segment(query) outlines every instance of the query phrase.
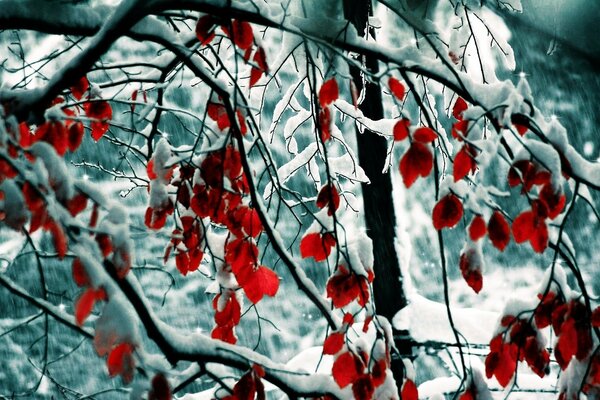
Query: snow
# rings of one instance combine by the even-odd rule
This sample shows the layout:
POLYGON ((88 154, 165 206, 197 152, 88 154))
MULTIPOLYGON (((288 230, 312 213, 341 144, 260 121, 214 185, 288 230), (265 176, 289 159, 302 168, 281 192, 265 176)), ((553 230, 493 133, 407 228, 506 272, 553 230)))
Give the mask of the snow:
MULTIPOLYGON (((392 322, 395 329, 400 330, 408 330, 412 338, 416 341, 424 344, 428 342, 449 344, 455 343, 454 334, 449 323, 445 305, 428 299, 418 294, 414 294, 410 297, 408 306, 397 313, 392 322)), ((471 308, 463 308, 451 306, 452 315, 455 323, 455 327, 461 334, 466 342, 472 345, 484 345, 488 344, 496 327, 497 313, 471 308)))

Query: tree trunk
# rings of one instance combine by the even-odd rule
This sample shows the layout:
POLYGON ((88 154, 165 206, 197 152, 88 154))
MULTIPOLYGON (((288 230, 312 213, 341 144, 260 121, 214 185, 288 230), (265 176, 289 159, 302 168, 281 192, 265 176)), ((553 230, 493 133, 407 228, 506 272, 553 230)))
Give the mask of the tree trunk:
MULTIPOLYGON (((402 286, 402 279, 398 257, 395 250, 395 216, 392 192, 391 173, 382 174, 388 148, 386 139, 366 129, 361 135, 357 129, 357 139, 359 163, 372 182, 362 185, 365 221, 368 235, 373 241, 375 279, 373 283, 374 299, 377 313, 391 320, 396 313, 406 305, 406 298, 402 286)), ((359 90, 365 90, 365 99, 359 107, 365 116, 372 119, 380 119, 384 116, 381 91, 378 85, 367 82, 364 89, 359 70, 352 67, 351 72, 354 82, 359 90)), ((344 0, 344 15, 356 28, 359 33, 364 32, 371 10, 370 0, 344 0)), ((402 356, 410 356, 411 350, 409 342, 400 338, 407 337, 400 332, 394 332, 396 344, 402 356)), ((400 358, 392 359, 392 371, 399 387, 402 383, 403 365, 400 358)), ((377 60, 366 58, 365 65, 373 74, 378 70, 377 60)), ((373 31, 368 33, 374 35, 373 31)))

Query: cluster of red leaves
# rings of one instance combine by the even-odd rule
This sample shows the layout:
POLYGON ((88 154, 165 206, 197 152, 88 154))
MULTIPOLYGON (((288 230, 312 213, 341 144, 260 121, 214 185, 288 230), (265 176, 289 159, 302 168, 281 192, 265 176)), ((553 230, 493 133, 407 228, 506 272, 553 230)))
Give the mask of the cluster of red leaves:
MULTIPOLYGON (((453 177, 455 182, 460 180, 467 176, 470 173, 474 173, 477 169, 477 164, 475 159, 479 151, 471 144, 465 142, 455 155, 453 166, 453 177)), ((460 142, 467 138, 468 134, 469 121, 463 118, 464 113, 468 107, 467 103, 460 97, 458 97, 453 107, 452 114, 457 121, 452 127, 452 136, 460 142)))
POLYGON ((197 38, 203 46, 208 44, 216 37, 216 30, 219 26, 228 38, 229 37, 238 49, 243 52, 243 58, 248 63, 252 57, 250 80, 250 87, 254 86, 260 79, 264 75, 268 73, 268 66, 264 49, 258 44, 254 36, 252 26, 247 21, 223 19, 210 15, 205 15, 199 18, 195 29, 197 38))
POLYGON ((369 300, 369 282, 367 277, 360 275, 348 270, 345 266, 339 265, 334 274, 329 279, 326 286, 327 293, 327 297, 332 299, 333 306, 336 308, 341 308, 356 300, 360 306, 364 307, 369 300))
POLYGON ((536 312, 536 323, 546 326, 551 324, 553 330, 557 338, 555 349, 555 358, 563 371, 567 368, 573 357, 580 361, 588 357, 592 349, 593 344, 591 334, 591 327, 590 316, 586 306, 580 301, 575 299, 565 302, 561 297, 557 296, 551 291, 545 297, 540 296, 542 300, 536 312))
MULTIPOLYGON (((174 205, 170 198, 166 197, 158 206, 151 207, 149 206, 146 210, 144 222, 148 228, 156 230, 161 229, 165 224, 168 216, 173 214, 174 210, 174 205)), ((156 165, 156 161, 154 157, 149 160, 146 168, 147 174, 150 180, 150 184, 148 187, 149 191, 152 185, 166 185, 171 181, 174 171, 174 167, 169 168, 163 165, 156 165)))
POLYGON ((473 289, 475 293, 479 293, 481 290, 483 285, 482 266, 482 256, 473 248, 469 248, 460 254, 459 261, 459 267, 463 277, 469 286, 473 289))
POLYGON ((319 91, 318 96, 319 104, 320 106, 319 117, 320 137, 322 142, 326 143, 331 139, 332 131, 331 132, 333 122, 332 117, 332 110, 331 105, 339 96, 339 89, 338 84, 335 78, 331 78, 324 82, 319 91))
POLYGON ((172 237, 167 247, 162 261, 166 264, 168 260, 171 250, 175 248, 175 255, 176 267, 184 277, 189 272, 196 271, 199 267, 204 255, 202 243, 203 239, 203 227, 200 221, 196 218, 188 215, 180 218, 182 228, 173 230, 172 237))
POLYGON ((234 385, 232 394, 222 398, 222 400, 255 400, 255 398, 259 400, 266 398, 265 395, 264 385, 261 380, 265 375, 265 371, 261 366, 254 364, 250 370, 240 378, 240 380, 234 385))
MULTIPOLYGON (((209 101, 206 107, 207 114, 209 118, 217 123, 219 130, 224 131, 231 127, 231 122, 228 114, 227 109, 223 103, 219 102, 209 101)), ((238 126, 242 135, 245 135, 248 131, 245 118, 241 110, 236 110, 236 114, 238 121, 238 126)))
POLYGON ((135 348, 133 344, 125 342, 123 342, 114 346, 107 356, 107 365, 110 378, 120 375, 125 383, 130 383, 133 379, 135 368, 135 361, 133 356, 133 352, 135 348))
MULTIPOLYGON (((50 144, 61 157, 68 151, 74 152, 81 144, 84 133, 84 124, 76 119, 82 108, 87 117, 93 120, 90 125, 92 138, 97 141, 105 134, 109 127, 109 121, 112 117, 112 109, 108 102, 100 99, 92 99, 88 97, 82 106, 70 107, 63 107, 63 111, 66 116, 65 121, 50 119, 43 123, 32 133, 26 123, 21 123, 18 141, 22 149, 27 149, 36 142, 43 141, 50 144)), ((77 100, 81 100, 89 88, 89 83, 86 77, 82 77, 76 84, 71 87, 71 94, 77 100)), ((53 106, 64 103, 65 99, 59 96, 50 104, 53 106)))
POLYGON ((333 184, 328 184, 323 186, 319 192, 316 201, 316 206, 322 209, 327 207, 329 217, 332 216, 338 208, 340 203, 340 199, 339 194, 337 190, 333 184))
POLYGON ((546 219, 555 219, 565 207, 566 198, 561 189, 555 189, 552 182, 552 175, 547 171, 528 160, 521 160, 514 163, 511 167, 508 174, 508 183, 512 188, 522 183, 522 193, 529 192, 535 187, 539 187, 538 198, 532 201, 532 206, 531 210, 524 211, 514 219, 512 226, 513 235, 517 243, 522 243, 528 240, 535 252, 541 253, 547 248, 548 242, 548 229, 546 219))
POLYGON ((239 324, 241 316, 241 308, 234 292, 230 290, 227 290, 215 296, 212 303, 215 314, 214 318, 216 325, 211 334, 212 337, 233 344, 237 343, 237 338, 235 335, 234 328, 239 324))
POLYGON ((336 240, 334 234, 330 232, 320 233, 314 232, 312 233, 307 233, 302 239, 300 245, 300 251, 303 258, 313 257, 317 263, 326 260, 331 253, 331 249, 336 246, 336 240))
POLYGON ((409 136, 408 131, 409 121, 402 119, 396 123, 394 129, 394 136, 402 140, 410 137, 411 143, 409 148, 402 157, 400 163, 400 172, 402 176, 404 184, 408 189, 419 177, 426 177, 430 174, 433 167, 433 154, 429 145, 439 137, 432 129, 425 127, 421 127, 417 129, 409 136))
POLYGON ((167 378, 163 374, 159 373, 154 376, 151 382, 151 388, 148 394, 148 400, 172 400, 172 394, 171 389, 167 378))
POLYGON ((107 301, 107 294, 103 288, 99 288, 97 289, 93 287, 83 264, 77 257, 73 262, 72 267, 72 274, 74 282, 80 287, 85 287, 84 291, 75 302, 75 317, 76 323, 81 327, 87 318, 91 313, 97 301, 107 301))
POLYGON ((368 400, 372 398, 376 388, 385 382, 388 366, 389 368, 388 358, 370 360, 369 354, 364 351, 358 351, 358 354, 351 351, 342 351, 335 358, 332 369, 332 375, 337 384, 342 388, 351 385, 353 394, 356 400, 368 400))
POLYGON ((272 297, 277 293, 279 286, 279 278, 275 272, 267 267, 259 264, 258 259, 258 248, 252 238, 247 237, 245 238, 239 238, 229 241, 226 247, 225 260, 230 267, 240 287, 242 287, 247 298, 254 304, 258 303, 265 295, 272 297))
POLYGON ((490 352, 486 358, 485 362, 486 374, 489 379, 494 375, 501 386, 506 387, 513 377, 519 361, 526 361, 534 373, 541 377, 545 376, 549 371, 549 363, 550 357, 548 352, 539 339, 539 334, 538 329, 528 320, 509 315, 502 317, 501 324, 503 331, 494 337, 490 343, 490 352))

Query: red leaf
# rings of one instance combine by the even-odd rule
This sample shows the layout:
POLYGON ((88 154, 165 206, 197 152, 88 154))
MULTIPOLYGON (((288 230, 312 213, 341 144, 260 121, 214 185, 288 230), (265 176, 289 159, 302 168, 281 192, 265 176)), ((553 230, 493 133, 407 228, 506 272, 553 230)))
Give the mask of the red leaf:
POLYGON ((66 235, 61 225, 60 225, 53 221, 48 225, 48 229, 52 235, 53 241, 54 246, 58 254, 59 259, 63 259, 66 254, 68 245, 68 240, 66 235))
POLYGON ((331 111, 329 107, 324 107, 326 108, 322 108, 319 115, 320 137, 324 143, 331 139, 332 121, 331 115, 331 111))
POLYGON ((110 236, 107 234, 102 233, 98 233, 96 236, 96 241, 98 244, 102 254, 104 258, 108 256, 112 253, 113 249, 112 242, 110 236))
POLYGON ((263 231, 263 227, 261 222, 257 211, 253 208, 246 208, 246 211, 243 216, 242 221, 242 226, 246 234, 250 236, 255 238, 263 231))
POLYGON ((171 388, 167 379, 163 374, 159 373, 154 376, 151 383, 151 388, 148 394, 148 400, 172 400, 171 388))
POLYGON ((433 167, 433 156, 430 150, 425 144, 418 142, 413 142, 409 149, 403 156, 400 163, 400 172, 402 176, 404 184, 408 189, 416 181, 419 176, 424 177, 428 176, 430 174, 433 167))
POLYGON ((511 117, 511 121, 514 126, 519 134, 520 136, 524 136, 524 134, 528 131, 529 121, 526 117, 520 114, 512 114, 511 117))
POLYGON ((246 50, 251 46, 254 41, 252 26, 248 22, 239 20, 232 20, 231 25, 222 25, 222 28, 226 35, 232 39, 236 46, 242 50, 246 50), (231 27, 232 31, 229 31, 231 27))
POLYGON ((488 223, 488 235, 492 243, 495 247, 501 251, 504 251, 510 240, 510 228, 505 218, 499 211, 495 211, 492 215, 488 223))
POLYGON ((72 216, 76 216, 84 210, 86 209, 87 203, 87 196, 82 193, 79 193, 71 198, 67 203, 67 208, 72 216))
POLYGON ((460 255, 459 266, 463 277, 469 286, 473 289, 475 293, 479 293, 481 291, 483 283, 481 259, 480 255, 476 253, 475 249, 468 249, 460 255))
POLYGON ((230 265, 238 283, 242 286, 244 286, 249 275, 258 262, 258 248, 251 240, 236 239, 229 242, 226 247, 225 262, 230 265))
MULTIPOLYGON (((510 349, 512 345, 506 344, 501 344, 497 352, 495 351, 490 352, 485 361, 486 370, 486 374, 488 378, 495 376, 497 380, 502 387, 506 387, 510 382, 515 372, 517 361, 510 349)), ((501 336, 497 336, 501 339, 502 340, 501 336)))
POLYGON ((224 326, 219 326, 215 327, 211 333, 212 338, 221 340, 227 343, 234 344, 237 342, 237 339, 234 332, 234 327, 229 325, 224 326))
POLYGON ((82 326, 84 322, 90 314, 93 309, 95 303, 97 299, 96 290, 92 288, 88 288, 78 299, 75 304, 75 315, 76 323, 80 326, 82 326))
POLYGON ((430 143, 436 140, 438 137, 437 133, 434 132, 431 128, 427 127, 421 127, 414 131, 412 137, 414 141, 425 143, 430 143))
POLYGON ((339 195, 337 189, 332 185, 323 185, 317 197, 316 202, 317 206, 322 209, 328 206, 328 215, 331 216, 338 209, 340 201, 339 195))
POLYGON ((126 343, 121 343, 112 349, 107 358, 107 363, 109 375, 113 377, 117 375, 121 375, 125 383, 128 383, 132 381, 135 367, 135 362, 132 354, 134 349, 133 345, 126 343))
POLYGON ((369 289, 367 281, 365 277, 349 272, 344 266, 340 265, 334 275, 330 277, 326 285, 327 293, 327 297, 332 299, 333 306, 336 308, 341 308, 347 305, 356 299, 361 306, 363 306, 368 302, 369 296, 369 289))
POLYGON ((469 235, 472 241, 476 241, 484 237, 487 232, 486 223, 482 216, 476 215, 472 220, 469 226, 469 235))
POLYGON ((73 279, 77 286, 81 287, 90 285, 90 280, 84 267, 81 261, 77 258, 75 258, 72 265, 72 273, 73 279))
POLYGON ((255 400, 256 390, 256 385, 255 380, 252 374, 249 372, 242 376, 240 380, 234 385, 233 391, 233 395, 236 400, 255 400))
POLYGON ((336 100, 339 96, 339 91, 337 82, 334 77, 324 82, 319 91, 318 97, 321 108, 325 108, 336 100))
POLYGON ((265 295, 272 297, 277 293, 279 286, 279 277, 274 271, 264 266, 260 266, 255 270, 249 274, 243 285, 243 290, 250 301, 254 304, 258 303, 263 297, 265 295))
POLYGON ((356 356, 349 352, 347 352, 338 356, 334 362, 332 369, 332 375, 337 384, 342 388, 356 381, 362 372, 364 368, 361 361, 356 356))
POLYGON ((43 140, 53 146, 58 155, 64 155, 68 147, 68 132, 62 122, 58 121, 47 121, 39 127, 36 131, 34 138, 35 141, 43 140))
POLYGON ((600 327, 600 306, 596 308, 595 308, 593 312, 592 311, 591 322, 592 326, 596 327, 600 327))
POLYGON ((412 380, 408 379, 406 379, 402 387, 401 398, 403 400, 418 400, 418 392, 417 388, 415 384, 412 380))
POLYGON ((411 121, 405 118, 402 118, 395 123, 393 130, 394 140, 397 141, 401 141, 407 138, 409 133, 410 122, 411 121))
POLYGON ((217 123, 218 128, 222 131, 231 126, 230 121, 228 116, 227 111, 224 105, 212 102, 207 103, 207 113, 209 117, 217 123))
POLYGON ((97 120, 91 123, 91 137, 97 142, 106 132, 109 128, 109 124, 108 122, 112 117, 112 109, 107 101, 92 101, 84 103, 84 107, 87 117, 97 120))
POLYGON ((555 191, 550 182, 547 182, 543 187, 539 194, 539 200, 542 202, 546 209, 548 218, 554 219, 561 213, 565 206, 566 202, 566 196, 559 190, 555 191))
POLYGON ((371 376, 367 375, 362 375, 353 383, 352 388, 355 400, 365 400, 372 399, 375 390, 371 376))
POLYGON ((469 144, 465 144, 457 153, 454 160, 453 166, 453 177, 455 182, 456 182, 462 179, 470 173, 474 173, 477 168, 477 164, 475 160, 475 149, 471 146, 469 144))
POLYGON ((189 270, 190 260, 188 254, 185 252, 180 252, 175 256, 176 266, 178 270, 179 270, 182 275, 186 276, 189 270))
POLYGON ((460 120, 452 125, 452 129, 451 133, 454 138, 460 141, 461 141, 466 137, 468 132, 469 122, 468 120, 460 120))
POLYGON ((514 219, 512 226, 513 237, 517 243, 522 243, 529 240, 534 251, 541 253, 545 250, 548 244, 548 233, 547 226, 543 218, 535 215, 533 211, 527 211, 522 213, 514 219))
POLYGON ((323 346, 323 354, 334 355, 338 353, 342 348, 344 344, 345 340, 345 335, 341 332, 334 332, 329 335, 326 339, 323 346))
POLYGON ((461 120, 463 119, 462 115, 464 111, 468 108, 468 106, 464 99, 462 97, 458 97, 453 107, 452 114, 456 120, 461 120))
POLYGON ((264 50, 261 46, 256 51, 253 57, 253 60, 257 67, 252 66, 251 70, 250 83, 250 87, 254 86, 258 82, 264 73, 265 74, 268 70, 268 66, 266 60, 266 55, 264 50))
POLYGON ((390 90, 393 94, 398 100, 403 100, 405 93, 405 88, 403 84, 400 81, 393 77, 390 77, 388 81, 388 85, 390 89, 390 90))
POLYGON ((218 23, 217 19, 210 15, 204 15, 198 19, 198 21, 195 30, 196 35, 202 46, 211 42, 215 35, 214 31, 218 23))
POLYGON ((213 307, 215 310, 215 323, 220 326, 232 325, 236 325, 240 322, 241 314, 241 307, 234 294, 229 294, 227 301, 225 305, 221 311, 218 310, 218 306, 222 298, 223 294, 218 294, 213 300, 213 307))
POLYGON ((89 88, 89 84, 88 80, 85 76, 81 78, 74 84, 74 85, 70 87, 71 92, 75 99, 80 100, 83 96, 88 90, 89 88))
POLYGON ((446 227, 451 228, 455 226, 459 222, 463 215, 463 207, 462 203, 458 197, 451 193, 439 200, 439 202, 434 207, 432 216, 435 229, 440 230, 446 227))
POLYGON ((81 122, 77 121, 70 124, 68 130, 68 147, 71 152, 74 152, 81 145, 84 133, 84 126, 81 122))
POLYGON ((335 238, 329 232, 322 235, 319 233, 309 233, 304 236, 300 244, 300 250, 302 258, 313 257, 317 263, 318 262, 325 260, 331 252, 331 248, 336 246, 335 238))

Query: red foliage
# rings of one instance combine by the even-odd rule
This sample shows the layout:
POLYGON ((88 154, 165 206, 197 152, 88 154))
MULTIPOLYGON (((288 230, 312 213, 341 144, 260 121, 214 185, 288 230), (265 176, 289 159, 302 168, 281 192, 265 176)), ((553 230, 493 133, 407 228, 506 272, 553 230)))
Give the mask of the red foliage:
POLYGON ((254 86, 260 79, 263 75, 267 73, 268 67, 266 60, 266 55, 264 50, 262 47, 258 47, 254 54, 253 59, 255 66, 252 66, 251 71, 250 80, 250 84, 249 82, 250 87, 254 86))
POLYGON ((469 237, 470 237, 472 241, 477 241, 486 235, 487 231, 486 223, 484 219, 481 215, 477 215, 473 217, 468 229, 469 233, 469 237))
POLYGON ((332 374, 334 379, 339 386, 343 388, 356 381, 364 371, 364 365, 361 359, 352 353, 350 352, 344 352, 335 359, 332 369, 332 374))
POLYGON ((515 218, 512 225, 512 232, 516 243, 522 243, 528 240, 535 252, 541 253, 545 250, 548 244, 548 231, 545 219, 533 211, 525 211, 515 218))
POLYGON ((96 100, 92 101, 89 101, 84 104, 84 109, 87 117, 96 120, 91 123, 91 135, 94 140, 97 141, 106 133, 109 128, 109 121, 112 117, 112 109, 108 102, 103 100, 96 100))
POLYGON ((93 309, 93 308, 97 300, 106 300, 107 296, 103 288, 96 289, 89 287, 82 294, 78 299, 75 304, 75 318, 76 322, 79 326, 83 325, 83 324, 93 309))
POLYGON ((167 379, 163 374, 159 373, 154 376, 151 382, 151 388, 148 394, 148 400, 171 400, 172 398, 171 388, 167 379))
POLYGON ((341 350, 345 342, 345 337, 344 333, 340 332, 332 332, 326 339, 323 345, 323 354, 335 355, 341 350))
POLYGON ((319 115, 320 137, 321 141, 325 143, 331 139, 332 131, 332 122, 331 111, 329 107, 321 108, 319 115))
POLYGON ((204 15, 198 19, 198 21, 195 30, 196 35, 198 39, 203 46, 211 42, 215 36, 215 29, 217 26, 219 21, 214 17, 210 15, 204 15))
POLYGON ((419 176, 424 177, 428 176, 430 174, 433 167, 433 156, 427 145, 419 142, 413 142, 407 152, 403 156, 400 163, 400 172, 402 176, 404 184, 408 189, 416 181, 419 176))
POLYGON ((81 100, 81 99, 86 92, 87 92, 89 88, 89 84, 88 80, 85 76, 81 78, 74 84, 74 85, 70 87, 70 90, 73 96, 77 100, 81 100))
POLYGON ((365 306, 369 299, 369 288, 367 279, 363 276, 357 275, 357 274, 347 270, 343 265, 339 265, 336 271, 329 279, 327 283, 327 297, 332 299, 333 306, 336 308, 341 308, 347 305, 356 299, 360 306, 365 306))
POLYGON ((333 184, 329 184, 323 186, 319 192, 316 201, 316 206, 322 209, 326 207, 328 208, 328 215, 333 215, 339 206, 340 200, 339 195, 337 190, 333 184))
POLYGON ((467 103, 465 101, 462 97, 458 97, 453 107, 452 112, 453 117, 458 120, 462 120, 463 118, 462 114, 468 107, 467 103))
POLYGON ((42 140, 53 146, 57 153, 61 156, 65 154, 67 149, 69 146, 69 135, 63 123, 59 121, 55 121, 51 120, 44 123, 38 127, 33 138, 34 141, 38 141, 42 140))
POLYGON ((403 384, 402 386, 401 397, 402 400, 418 400, 418 392, 417 388, 415 384, 412 380, 408 379, 406 379, 403 384))
POLYGON ((498 211, 494 211, 488 223, 488 235, 492 243, 495 247, 501 251, 504 251, 510 240, 510 228, 507 222, 502 213, 498 211))
POLYGON ((475 293, 479 293, 481 291, 483 283, 481 259, 474 249, 468 249, 460 255, 459 263, 459 267, 463 277, 469 286, 473 289, 475 293))
POLYGON ((74 282, 80 287, 89 286, 90 284, 90 280, 84 267, 81 261, 77 258, 75 258, 72 265, 72 274, 74 282))
POLYGON ((336 241, 334 236, 331 233, 327 232, 323 234, 319 233, 307 233, 302 239, 300 245, 300 251, 303 258, 313 257, 316 262, 324 261, 330 254, 332 248, 336 246, 336 241))
POLYGON ((440 230, 444 228, 452 228, 459 222, 463 215, 463 205, 459 198, 451 193, 445 196, 441 199, 438 202, 434 207, 432 215, 433 223, 435 229, 440 230))
POLYGON ((477 154, 475 148, 469 144, 465 144, 457 153, 454 160, 453 177, 455 182, 456 182, 462 179, 470 173, 474 173, 477 169, 477 164, 475 158, 477 154))
POLYGON ((232 20, 230 24, 223 24, 221 27, 226 35, 230 38, 239 49, 245 50, 251 47, 254 41, 254 37, 252 27, 248 22, 240 20, 232 20))
POLYGON ((405 88, 403 84, 397 79, 393 77, 390 77, 388 81, 388 85, 392 93, 397 99, 402 101, 405 95, 405 88))
POLYGON ((335 78, 331 78, 324 82, 319 91, 318 95, 319 103, 321 108, 325 108, 334 102, 339 96, 339 90, 337 82, 335 78))
POLYGON ((394 140, 397 141, 401 141, 407 138, 409 134, 410 120, 409 120, 405 118, 402 118, 396 122, 394 126, 393 131, 394 140))
POLYGON ((437 139, 438 137, 437 133, 432 130, 431 128, 427 127, 420 127, 413 132, 412 136, 413 140, 418 142, 425 143, 431 143, 437 139))
POLYGON ((124 342, 119 344, 112 349, 107 358, 107 363, 109 375, 113 377, 120 374, 125 383, 129 383, 133 380, 133 376, 135 369, 135 361, 133 357, 134 346, 132 344, 124 342))

